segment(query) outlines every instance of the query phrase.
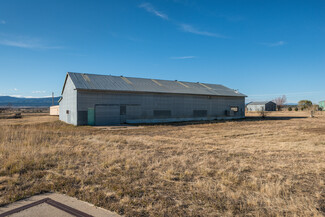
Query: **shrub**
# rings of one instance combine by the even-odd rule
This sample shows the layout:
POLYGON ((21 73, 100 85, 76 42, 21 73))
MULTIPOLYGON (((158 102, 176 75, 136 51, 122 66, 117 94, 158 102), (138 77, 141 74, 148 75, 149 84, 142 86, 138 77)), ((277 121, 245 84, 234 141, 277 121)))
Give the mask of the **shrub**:
POLYGON ((301 100, 298 102, 298 106, 304 109, 305 109, 309 108, 313 106, 313 103, 309 100, 301 100))
POLYGON ((295 107, 295 111, 298 111, 298 107, 295 107))
POLYGON ((288 111, 292 111, 292 107, 290 107, 289 106, 288 111))
POLYGON ((267 115, 265 110, 264 109, 263 107, 259 112, 258 110, 259 115, 263 118, 265 118, 267 115))

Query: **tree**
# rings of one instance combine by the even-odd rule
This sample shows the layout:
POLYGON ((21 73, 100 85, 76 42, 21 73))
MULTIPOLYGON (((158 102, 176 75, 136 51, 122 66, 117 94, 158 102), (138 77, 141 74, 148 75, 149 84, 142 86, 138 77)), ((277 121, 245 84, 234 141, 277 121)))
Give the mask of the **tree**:
POLYGON ((298 103, 298 105, 301 109, 302 110, 310 108, 313 106, 312 102, 309 100, 300 100, 298 103))
POLYGON ((263 118, 266 118, 267 114, 264 108, 262 108, 262 109, 258 111, 259 115, 263 118))
POLYGON ((286 96, 284 94, 282 97, 278 97, 273 100, 274 104, 275 102, 277 106, 277 110, 280 111, 282 107, 283 107, 287 100, 286 96))

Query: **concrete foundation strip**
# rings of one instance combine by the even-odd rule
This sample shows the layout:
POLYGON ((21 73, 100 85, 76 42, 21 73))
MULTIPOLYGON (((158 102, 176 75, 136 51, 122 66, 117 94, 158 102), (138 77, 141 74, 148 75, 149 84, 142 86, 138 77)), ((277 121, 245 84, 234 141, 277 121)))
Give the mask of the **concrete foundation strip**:
POLYGON ((80 211, 71 207, 65 205, 49 198, 44 198, 44 199, 37 201, 27 205, 23 206, 17 208, 1 214, 0 213, 0 217, 5 217, 22 211, 38 205, 44 203, 46 203, 61 210, 77 217, 94 217, 86 213, 80 211))

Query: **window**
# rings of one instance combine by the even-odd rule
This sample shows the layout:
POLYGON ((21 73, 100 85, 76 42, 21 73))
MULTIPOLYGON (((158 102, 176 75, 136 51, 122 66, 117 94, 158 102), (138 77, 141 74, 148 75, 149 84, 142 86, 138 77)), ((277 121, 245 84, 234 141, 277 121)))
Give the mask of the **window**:
POLYGON ((126 105, 121 105, 120 108, 120 115, 126 115, 126 105))
POLYGON ((238 112, 239 108, 236 106, 231 106, 230 110, 234 112, 238 112))
POLYGON ((193 110, 193 116, 196 117, 206 117, 207 115, 207 110, 193 110))
POLYGON ((69 110, 66 110, 66 114, 69 114, 69 110))
POLYGON ((170 117, 171 115, 171 111, 169 110, 154 110, 154 116, 157 117, 170 117))

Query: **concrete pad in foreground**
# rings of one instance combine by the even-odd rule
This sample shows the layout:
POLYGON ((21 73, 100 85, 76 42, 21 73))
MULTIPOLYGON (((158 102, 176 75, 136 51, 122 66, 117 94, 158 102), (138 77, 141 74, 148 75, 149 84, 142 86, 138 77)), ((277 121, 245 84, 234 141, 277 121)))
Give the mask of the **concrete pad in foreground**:
POLYGON ((18 201, 3 207, 0 207, 0 217, 8 216, 9 217, 41 217, 45 216, 50 217, 75 217, 73 216, 82 217, 118 217, 119 215, 115 213, 109 211, 102 208, 97 207, 91 204, 62 194, 52 193, 45 193, 47 194, 36 195, 26 199, 18 201))

